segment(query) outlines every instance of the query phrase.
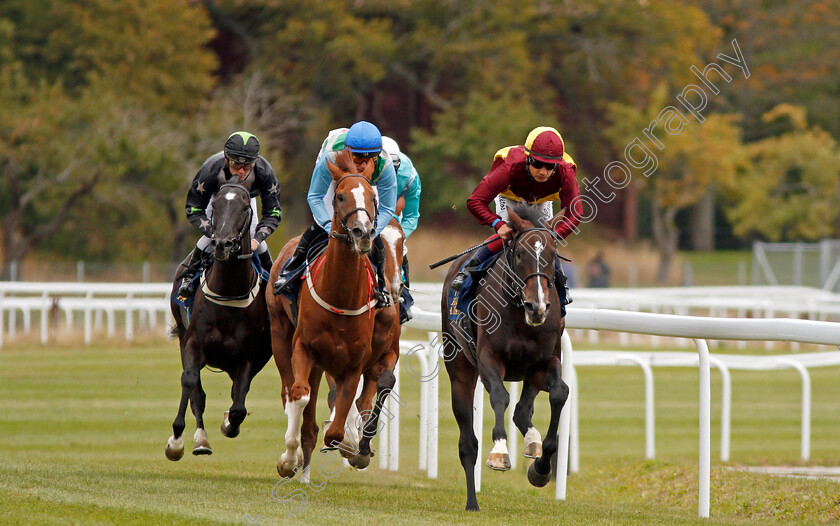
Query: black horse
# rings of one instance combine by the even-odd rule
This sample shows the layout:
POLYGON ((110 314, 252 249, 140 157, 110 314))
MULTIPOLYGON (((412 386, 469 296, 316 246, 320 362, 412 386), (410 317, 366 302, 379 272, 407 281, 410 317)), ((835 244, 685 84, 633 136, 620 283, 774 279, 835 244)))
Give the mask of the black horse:
MULTIPOLYGON (((169 460, 179 460, 184 454, 183 431, 185 427, 185 413, 188 398, 196 420, 193 455, 212 454, 203 423, 206 395, 201 386, 200 371, 206 365, 226 371, 232 380, 231 396, 233 403, 221 426, 222 434, 231 438, 238 436, 240 425, 247 414, 244 402, 253 378, 264 366, 272 355, 269 326, 265 298, 265 280, 261 279, 252 262, 250 230, 252 214, 248 189, 238 184, 225 184, 220 187, 213 205, 214 232, 211 243, 215 262, 202 276, 201 285, 194 298, 192 314, 189 320, 185 310, 172 301, 171 306, 176 322, 172 332, 179 337, 183 372, 181 378, 182 393, 178 412, 173 424, 173 435, 168 440, 165 453, 169 460)), ((173 295, 178 288, 179 280, 175 280, 173 295)))
POLYGON ((479 375, 490 396, 490 401, 495 414, 493 433, 494 446, 486 462, 494 470, 510 470, 510 461, 506 445, 505 411, 509 403, 509 395, 504 386, 503 381, 523 381, 522 395, 515 408, 513 421, 525 438, 524 456, 536 459, 527 472, 531 485, 540 487, 548 484, 551 469, 550 460, 558 448, 557 432, 561 411, 568 397, 569 388, 561 378, 561 339, 565 323, 557 291, 553 288, 556 252, 553 231, 540 225, 536 218, 523 220, 511 209, 510 222, 516 233, 514 239, 490 268, 475 290, 475 298, 467 312, 462 312, 449 296, 449 284, 468 255, 463 256, 452 264, 444 282, 442 305, 442 326, 444 359, 451 383, 452 408, 460 430, 459 455, 467 480, 467 510, 479 511, 475 490, 474 469, 477 458, 478 443, 473 430, 473 403, 476 380, 479 375), (545 444, 532 423, 533 403, 538 391, 548 391, 551 411, 545 444))

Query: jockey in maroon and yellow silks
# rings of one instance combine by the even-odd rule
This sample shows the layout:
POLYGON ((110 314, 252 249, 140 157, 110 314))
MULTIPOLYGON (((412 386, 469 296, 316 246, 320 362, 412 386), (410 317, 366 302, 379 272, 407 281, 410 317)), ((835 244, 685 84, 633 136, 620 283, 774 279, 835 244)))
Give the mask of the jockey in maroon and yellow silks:
MULTIPOLYGON (((480 223, 493 226, 500 238, 480 249, 453 282, 453 288, 459 289, 466 277, 466 273, 488 259, 503 248, 503 241, 512 239, 512 230, 506 225, 508 204, 513 202, 536 208, 547 225, 552 216, 552 201, 558 201, 565 210, 564 218, 553 227, 561 239, 569 235, 579 223, 582 213, 579 188, 576 176, 576 166, 572 158, 565 150, 562 137, 556 129, 549 127, 537 127, 529 133, 525 145, 506 147, 496 153, 490 170, 467 199, 467 208, 480 223), (489 203, 496 200, 496 213, 490 209, 489 203)), ((564 286, 558 289, 562 296, 564 286)), ((565 285, 565 276, 561 278, 565 285)))

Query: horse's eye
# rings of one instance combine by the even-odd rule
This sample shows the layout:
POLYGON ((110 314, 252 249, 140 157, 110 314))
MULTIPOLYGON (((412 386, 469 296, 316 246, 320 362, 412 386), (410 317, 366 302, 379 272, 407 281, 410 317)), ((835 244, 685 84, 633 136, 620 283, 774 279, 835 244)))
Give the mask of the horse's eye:
POLYGON ((517 252, 515 257, 517 261, 521 261, 522 257, 522 256, 521 252, 517 252))
POLYGON ((338 194, 336 197, 339 202, 343 202, 345 198, 343 194, 338 194))

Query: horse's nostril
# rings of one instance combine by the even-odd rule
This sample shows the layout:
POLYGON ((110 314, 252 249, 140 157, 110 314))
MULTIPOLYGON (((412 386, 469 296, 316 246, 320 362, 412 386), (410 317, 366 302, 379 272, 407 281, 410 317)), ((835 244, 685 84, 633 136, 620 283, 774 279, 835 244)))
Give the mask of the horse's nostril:
POLYGON ((375 229, 373 228, 371 228, 368 234, 368 235, 372 240, 375 236, 375 229))
POLYGON ((358 227, 356 227, 352 229, 353 238, 354 237, 358 239, 362 238, 362 237, 364 233, 362 229, 358 227))
POLYGON ((523 306, 527 312, 534 312, 535 310, 534 304, 530 302, 524 302, 523 306))
POLYGON ((548 312, 550 308, 551 304, 547 302, 545 305, 545 312, 548 312))

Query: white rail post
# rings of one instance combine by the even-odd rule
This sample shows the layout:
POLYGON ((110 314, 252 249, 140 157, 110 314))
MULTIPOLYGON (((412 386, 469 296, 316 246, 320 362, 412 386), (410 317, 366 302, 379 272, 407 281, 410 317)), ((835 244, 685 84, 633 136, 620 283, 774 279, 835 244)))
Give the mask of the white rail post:
MULTIPOLYGON (((556 484, 556 491, 555 498, 558 500, 565 500, 566 496, 566 483, 569 460, 570 416, 571 411, 569 398, 567 400, 560 415, 560 423, 558 431, 558 444, 556 470, 557 475, 556 484)), ((573 352, 570 338, 564 330, 561 340, 561 350, 563 363, 562 372, 562 379, 570 387, 569 391, 571 396, 574 381, 571 370, 573 369, 573 352)))
POLYGON ((482 450, 483 424, 484 402, 484 387, 480 377, 478 377, 476 383, 474 394, 473 411, 473 430, 476 436, 478 444, 476 462, 474 467, 475 487, 476 492, 480 492, 481 486, 482 450))
POLYGON ((427 474, 430 479, 437 479, 438 475, 438 434, 439 412, 439 381, 441 366, 439 362, 438 352, 438 348, 435 344, 437 340, 437 333, 429 332, 428 358, 429 366, 432 377, 429 382, 428 393, 428 400, 429 416, 427 421, 428 427, 428 470, 427 474))
POLYGON ((511 401, 508 408, 508 429, 507 433, 508 437, 508 449, 511 467, 511 469, 516 469, 518 460, 518 456, 517 452, 518 446, 518 430, 513 422, 513 418, 516 402, 518 401, 520 390, 520 384, 517 382, 509 382, 509 392, 511 401))
POLYGON ((398 471, 399 467, 399 440, 400 418, 400 405, 399 401, 396 397, 400 391, 400 371, 398 366, 394 369, 395 380, 395 384, 392 395, 388 397, 388 404, 390 408, 390 414, 392 417, 388 424, 390 428, 389 431, 390 444, 389 451, 389 463, 388 468, 392 471, 398 471))
POLYGON ((703 518, 709 518, 710 508, 710 473, 711 455, 710 451, 711 433, 711 391, 710 372, 709 351, 706 341, 702 339, 695 339, 699 358, 699 480, 698 503, 698 515, 703 518))

